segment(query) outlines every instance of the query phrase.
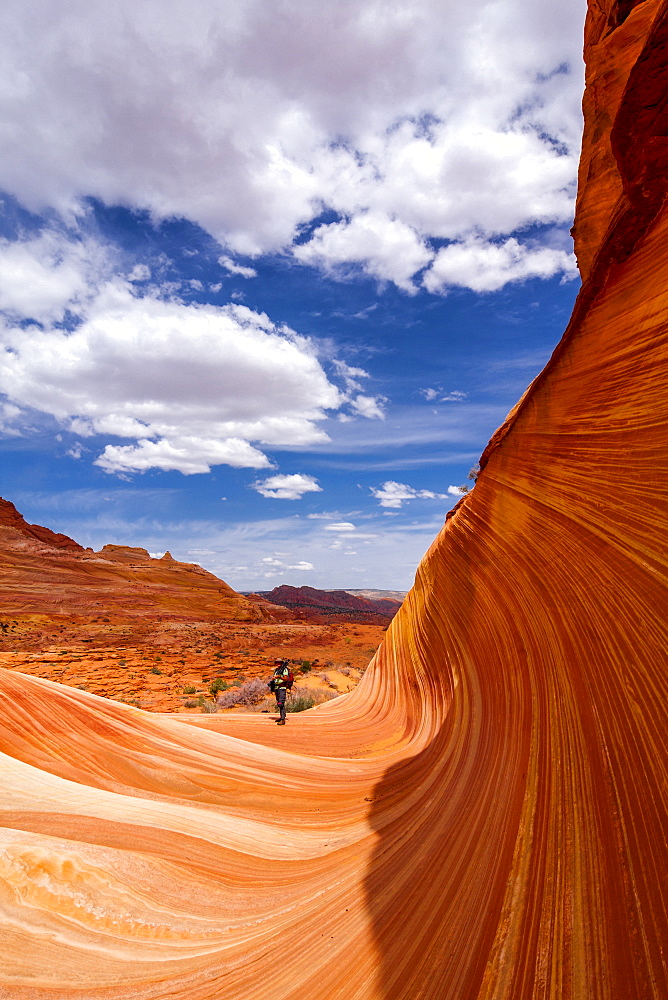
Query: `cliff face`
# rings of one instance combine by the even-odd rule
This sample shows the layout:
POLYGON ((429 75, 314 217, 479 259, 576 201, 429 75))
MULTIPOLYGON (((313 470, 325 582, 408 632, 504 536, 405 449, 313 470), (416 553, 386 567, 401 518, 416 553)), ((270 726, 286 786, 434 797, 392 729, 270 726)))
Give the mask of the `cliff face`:
POLYGON ((83 615, 116 613, 132 618, 153 616, 192 617, 247 621, 263 620, 268 615, 236 592, 224 582, 197 565, 177 562, 167 553, 161 559, 153 559, 144 548, 106 544, 99 553, 84 548, 67 536, 38 525, 29 525, 11 502, 0 499, 0 614, 6 616, 28 614, 50 615, 55 614, 83 615))
POLYGON ((202 717, 196 724, 161 718, 15 673, 2 676, 6 706, 0 719, 4 751, 2 874, 11 888, 0 904, 10 959, 2 986, 14 1000, 242 997, 253 1000, 666 1000, 666 974, 666 677, 668 566, 665 530, 668 507, 668 213, 659 181, 668 132, 665 42, 668 2, 592 0, 587 29, 587 124, 575 234, 585 281, 570 326, 549 364, 489 444, 478 481, 433 543, 376 659, 355 692, 275 728, 268 717, 202 717))
POLYGON ((325 591, 309 587, 296 587, 281 585, 262 595, 268 602, 287 608, 298 617, 318 623, 337 622, 355 622, 363 624, 389 624, 402 602, 386 599, 376 600, 352 595, 345 591, 325 591))
POLYGON ((0 497, 0 528, 10 528, 27 538, 39 541, 53 548, 62 549, 72 552, 84 552, 83 547, 67 536, 61 533, 56 533, 47 528, 33 524, 28 524, 23 517, 16 509, 13 503, 0 497))

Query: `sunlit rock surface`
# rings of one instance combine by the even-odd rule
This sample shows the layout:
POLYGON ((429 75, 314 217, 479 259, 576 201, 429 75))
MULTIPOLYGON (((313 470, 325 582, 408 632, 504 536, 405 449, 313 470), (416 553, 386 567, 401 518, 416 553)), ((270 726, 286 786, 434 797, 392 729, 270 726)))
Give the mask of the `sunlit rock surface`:
POLYGON ((160 558, 154 558, 143 548, 109 544, 97 553, 83 547, 67 536, 38 525, 28 524, 10 501, 0 498, 0 616, 40 614, 90 615, 97 613, 121 615, 128 619, 153 617, 190 618, 220 620, 259 621, 269 615, 237 593, 226 583, 196 564, 177 562, 168 551, 160 558))
POLYGON ((2 746, 2 996, 18 1000, 143 1000, 149 998, 252 1000, 502 1000, 666 998, 666 786, 667 512, 668 212, 665 206, 667 2, 593 3, 587 32, 587 128, 576 242, 587 279, 568 330, 554 357, 487 448, 479 482, 436 538, 374 664, 354 693, 275 727, 270 717, 202 717, 191 722, 149 714, 16 673, 3 673, 2 746))

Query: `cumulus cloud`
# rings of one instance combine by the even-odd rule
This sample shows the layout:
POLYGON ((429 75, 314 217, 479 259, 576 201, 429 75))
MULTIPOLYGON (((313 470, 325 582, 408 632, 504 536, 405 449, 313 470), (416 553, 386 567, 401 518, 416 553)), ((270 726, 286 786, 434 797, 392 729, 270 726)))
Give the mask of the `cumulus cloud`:
POLYGON ((407 292, 415 293, 417 289, 412 279, 413 275, 429 263, 433 255, 415 230, 407 224, 376 211, 366 211, 349 221, 329 224, 318 227, 308 243, 295 247, 294 256, 303 263, 319 265, 328 271, 336 273, 339 268, 358 263, 367 274, 382 280, 390 280, 407 292))
MULTIPOLYGON (((8 321, 0 330, 0 389, 14 408, 28 408, 50 415, 80 436, 102 435, 134 439, 133 444, 108 443, 96 463, 108 472, 175 469, 188 474, 208 471, 215 464, 260 469, 272 464, 258 446, 307 446, 329 440, 317 423, 346 399, 328 379, 309 340, 241 305, 214 307, 161 299, 152 294, 137 296, 130 285, 118 280, 107 282, 87 304, 78 326, 72 332, 55 326, 15 325, 8 321)), ((77 288, 70 282, 70 291, 77 296, 77 288)), ((57 306, 63 309, 64 295, 57 306)))
POLYGON ((65 310, 78 314, 96 290, 98 281, 105 272, 109 273, 111 265, 109 250, 93 240, 68 237, 54 230, 45 229, 42 233, 28 238, 15 240, 0 239, 0 311, 40 322, 56 322, 62 320, 65 310))
POLYGON ((494 291, 509 283, 526 280, 531 277, 549 278, 559 273, 569 278, 578 275, 574 256, 562 250, 546 247, 532 249, 511 238, 500 244, 495 244, 479 239, 471 238, 462 243, 454 243, 441 249, 423 279, 424 286, 431 292, 438 292, 453 286, 468 288, 478 292, 494 291))
MULTIPOLYGON (((4 131, 0 186, 36 212, 50 206, 72 217, 87 197, 139 207, 157 219, 184 217, 202 226, 233 254, 251 255, 292 248, 298 260, 344 274, 352 266, 412 293, 421 281, 430 292, 469 280, 483 290, 528 274, 558 273, 564 262, 541 260, 526 246, 522 266, 477 251, 475 266, 434 250, 433 239, 447 240, 471 258, 470 238, 499 240, 531 224, 563 224, 571 218, 580 125, 582 1, 470 0, 467 6, 430 0, 370 0, 323 5, 301 0, 258 4, 239 1, 192 0, 187 19, 179 0, 91 4, 83 0, 66 0, 56 7, 47 0, 7 0, 0 10, 0 104, 4 131), (335 218, 317 226, 324 209, 335 218)), ((221 266, 243 278, 253 271, 227 256, 221 266)), ((59 291, 43 287, 46 309, 58 306, 59 291)))
POLYGON ((448 494, 441 494, 426 490, 417 490, 408 485, 394 481, 387 481, 380 487, 371 489, 372 495, 378 499, 381 507, 390 508, 401 508, 404 502, 416 499, 449 499, 448 494))
POLYGON ((263 497, 292 500, 299 499, 305 494, 311 492, 321 492, 322 488, 318 484, 316 479, 312 476, 300 474, 276 474, 261 482, 256 482, 253 486, 263 497))

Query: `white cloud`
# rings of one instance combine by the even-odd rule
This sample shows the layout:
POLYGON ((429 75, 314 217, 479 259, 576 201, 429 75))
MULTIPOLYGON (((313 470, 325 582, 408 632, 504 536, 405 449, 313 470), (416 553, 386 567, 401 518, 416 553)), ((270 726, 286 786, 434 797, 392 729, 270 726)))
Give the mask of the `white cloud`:
POLYGON ((547 247, 531 249, 512 238, 501 244, 493 244, 480 239, 471 238, 462 243, 453 243, 439 251, 432 265, 423 277, 423 284, 430 292, 438 292, 451 286, 468 288, 478 292, 494 291, 509 283, 526 280, 531 277, 548 278, 560 273, 568 277, 576 277, 577 271, 574 256, 562 250, 547 247))
POLYGON ((128 446, 107 445, 94 463, 108 472, 133 471, 144 471, 155 468, 165 471, 176 470, 186 475, 209 472, 212 465, 224 464, 238 468, 265 468, 271 464, 265 455, 246 441, 236 438, 228 438, 222 441, 191 436, 177 436, 170 440, 163 438, 157 441, 142 439, 136 445, 128 446))
POLYGON ((445 402, 459 402, 463 401, 467 398, 468 394, 465 392, 458 390, 453 390, 440 397, 440 401, 445 402))
POLYGON ((127 283, 116 281, 106 283, 86 306, 80 325, 72 332, 55 327, 0 326, 0 388, 14 407, 26 407, 49 414, 81 436, 103 435, 136 439, 132 445, 107 444, 96 463, 109 472, 177 469, 186 474, 205 472, 216 464, 259 469, 272 464, 257 446, 307 446, 328 441, 318 423, 345 401, 343 395, 326 377, 310 341, 243 306, 214 307, 162 300, 150 294, 138 298, 127 283))
POLYGON ((324 530, 343 533, 347 533, 356 531, 356 526, 350 522, 339 522, 326 525, 324 530))
POLYGON ((218 258, 218 262, 228 273, 246 278, 252 278, 257 276, 257 271, 251 267, 240 265, 234 262, 230 257, 224 255, 218 258))
MULTIPOLYGON (((466 5, 427 0, 368 0, 325 5, 299 0, 260 4, 238 1, 192 0, 187 18, 179 0, 118 1, 106 5, 70 0, 56 10, 48 0, 6 0, 0 11, 0 105, 3 145, 0 186, 36 212, 50 206, 73 217, 86 196, 145 209, 155 218, 185 217, 204 227, 233 254, 253 255, 292 247, 296 234, 328 208, 339 216, 294 248, 299 259, 331 269, 358 265, 371 275, 412 292, 420 271, 435 257, 431 239, 446 239, 467 247, 471 235, 499 238, 534 223, 566 223, 570 220, 580 132, 582 1, 472 0, 466 5)), ((494 280, 518 280, 516 270, 479 254, 474 287, 495 287, 494 280), (479 271, 489 268, 493 277, 485 281, 479 271)), ((440 256, 425 287, 440 290, 450 275, 463 282, 472 271, 440 256)), ((45 309, 60 301, 58 289, 42 288, 45 309)), ((543 276, 547 269, 534 258, 529 272, 543 276)), ((252 271, 228 258, 237 276, 252 271)))
POLYGON ((355 413, 368 419, 385 419, 385 415, 382 406, 385 401, 384 397, 372 397, 360 394, 350 400, 350 407, 355 413))
POLYGON ((458 390, 454 390, 446 392, 440 386, 436 388, 432 387, 423 388, 419 390, 420 394, 424 397, 427 402, 439 401, 440 402, 459 402, 463 401, 468 397, 468 393, 458 390))
POLYGON ((0 433, 9 436, 22 436, 17 424, 23 414, 19 407, 9 403, 0 402, 0 433))
POLYGON ((338 267, 357 263, 371 276, 379 279, 393 281, 398 287, 415 294, 416 287, 412 279, 414 274, 426 266, 434 256, 414 229, 402 222, 377 211, 367 211, 348 221, 318 226, 309 242, 295 247, 294 256, 303 263, 318 265, 331 272, 336 272, 338 267))
POLYGON ((141 282, 150 280, 151 276, 151 272, 147 265, 141 264, 135 264, 128 275, 128 280, 132 282, 141 282))
POLYGON ((79 313, 88 299, 94 294, 100 275, 110 267, 109 250, 91 240, 79 240, 48 229, 29 239, 11 241, 0 238, 0 311, 42 322, 61 321, 67 308, 74 313, 79 313))
POLYGON ((378 488, 371 488, 372 495, 378 499, 381 507, 392 508, 401 508, 404 502, 416 499, 449 499, 448 495, 436 493, 428 490, 417 490, 408 485, 394 481, 387 481, 378 488))
POLYGON ((261 482, 257 482, 252 486, 263 496, 269 498, 293 500, 300 499, 305 494, 311 492, 321 492, 322 488, 318 484, 316 479, 312 476, 300 474, 276 474, 261 482))
POLYGON ((368 372, 361 368, 350 366, 341 360, 335 359, 333 363, 337 374, 343 379, 345 387, 347 391, 359 391, 363 388, 358 379, 366 379, 370 377, 368 372))

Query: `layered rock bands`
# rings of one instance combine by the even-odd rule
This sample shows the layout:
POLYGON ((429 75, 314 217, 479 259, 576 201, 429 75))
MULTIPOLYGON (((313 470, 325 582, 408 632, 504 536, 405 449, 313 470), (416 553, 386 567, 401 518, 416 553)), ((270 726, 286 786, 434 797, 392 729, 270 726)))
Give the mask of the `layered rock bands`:
POLYGON ((572 321, 552 359, 487 447, 477 485, 448 520, 420 567, 415 584, 357 691, 276 727, 269 717, 213 716, 190 722, 153 715, 33 678, 4 672, 2 717, 2 996, 18 1000, 209 1000, 633 1000, 666 999, 666 704, 667 594, 668 212, 666 206, 668 1, 592 0, 587 23, 586 128, 575 239, 584 281, 572 321))

